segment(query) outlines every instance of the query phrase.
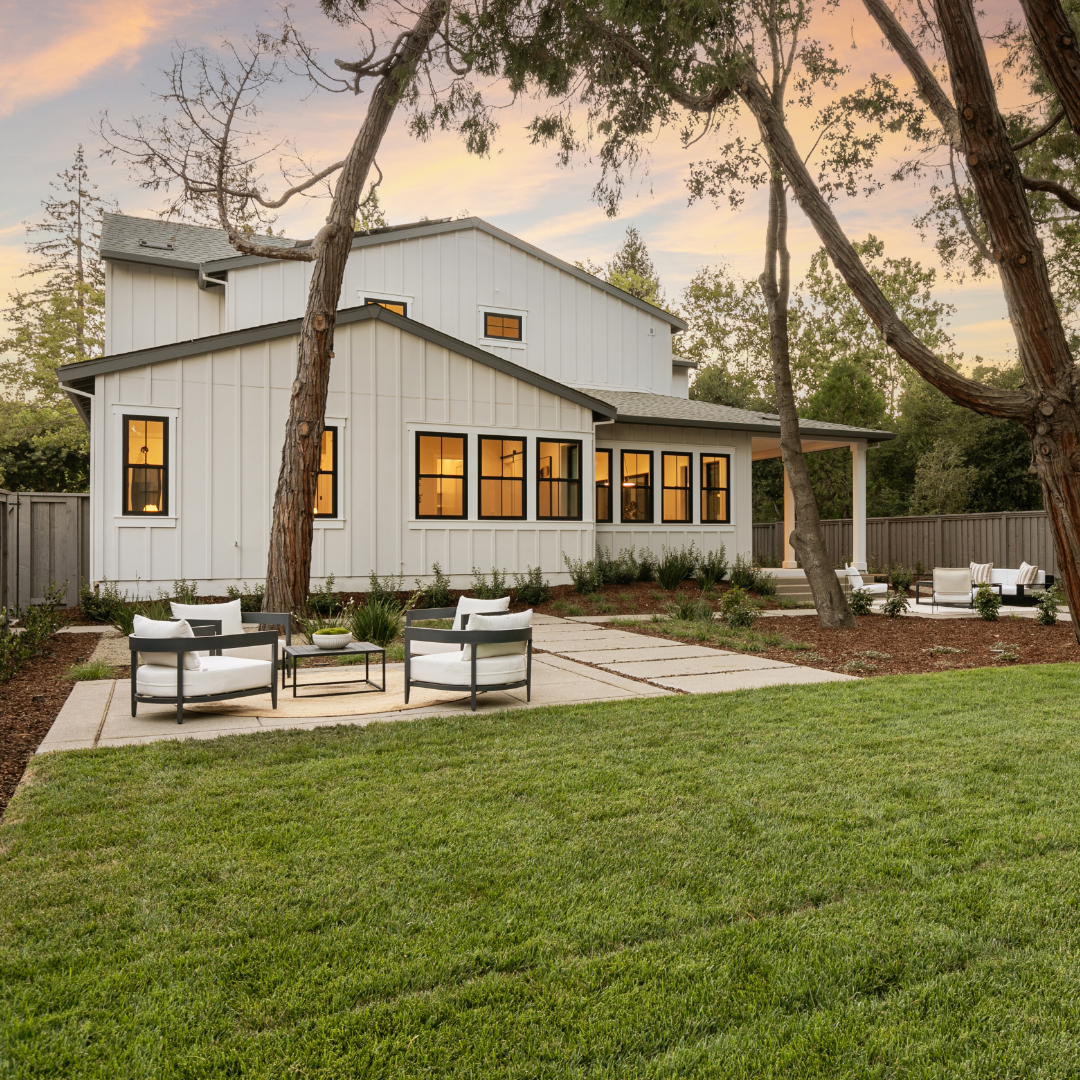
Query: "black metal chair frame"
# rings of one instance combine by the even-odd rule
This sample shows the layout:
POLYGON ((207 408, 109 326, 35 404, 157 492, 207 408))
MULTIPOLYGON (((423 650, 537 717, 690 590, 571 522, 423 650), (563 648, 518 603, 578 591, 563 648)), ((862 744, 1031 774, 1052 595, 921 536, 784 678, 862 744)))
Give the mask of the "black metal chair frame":
MULTIPOLYGON (((177 724, 183 724, 183 704, 209 703, 270 692, 273 710, 277 708, 278 635, 276 631, 257 632, 252 634, 220 635, 221 621, 189 619, 195 638, 143 638, 129 637, 131 672, 131 716, 136 717, 138 702, 153 704, 176 704, 177 724), (210 695, 183 695, 183 657, 185 653, 209 651, 211 655, 220 655, 223 649, 239 648, 269 644, 272 648, 271 680, 268 686, 210 695), (138 655, 153 652, 175 653, 177 657, 177 683, 175 695, 150 695, 137 693, 138 655)), ((268 621, 281 624, 283 616, 273 613, 268 621)))
POLYGON ((462 613, 462 630, 413 627, 412 622, 451 618, 457 615, 457 608, 452 608, 414 609, 406 612, 406 621, 404 655, 405 673, 405 704, 409 702, 411 686, 440 690, 469 692, 472 712, 476 711, 477 692, 510 690, 525 686, 527 701, 531 701, 532 627, 518 629, 469 631, 466 627, 472 614, 507 615, 508 611, 462 613), (487 684, 477 687, 477 649, 471 649, 470 680, 468 684, 449 684, 415 680, 411 679, 411 663, 410 642, 420 640, 466 645, 497 644, 518 641, 526 642, 526 679, 502 684, 487 684))

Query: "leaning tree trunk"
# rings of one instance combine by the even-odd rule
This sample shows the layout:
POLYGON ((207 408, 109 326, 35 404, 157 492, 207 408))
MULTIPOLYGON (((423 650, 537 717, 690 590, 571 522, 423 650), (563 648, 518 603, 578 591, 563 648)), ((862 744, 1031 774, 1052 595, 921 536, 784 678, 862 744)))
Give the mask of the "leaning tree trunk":
POLYGON ((774 161, 772 170, 765 269, 760 280, 769 319, 771 357, 780 427, 780 445, 783 464, 794 497, 796 521, 790 540, 810 586, 821 625, 832 628, 851 628, 857 625, 831 563, 821 531, 819 513, 801 443, 799 424, 791 377, 788 325, 788 307, 790 288, 790 256, 787 244, 787 208, 783 177, 778 165, 774 161))
POLYGON ((449 0, 432 0, 425 7, 402 48, 402 58, 379 81, 371 97, 365 120, 339 174, 327 222, 314 241, 317 250, 304 319, 301 327, 296 376, 293 383, 273 513, 263 611, 292 612, 305 608, 309 583, 317 470, 323 430, 336 315, 346 263, 350 252, 357 210, 368 173, 397 105, 414 75, 417 59, 428 46, 445 15, 449 0))

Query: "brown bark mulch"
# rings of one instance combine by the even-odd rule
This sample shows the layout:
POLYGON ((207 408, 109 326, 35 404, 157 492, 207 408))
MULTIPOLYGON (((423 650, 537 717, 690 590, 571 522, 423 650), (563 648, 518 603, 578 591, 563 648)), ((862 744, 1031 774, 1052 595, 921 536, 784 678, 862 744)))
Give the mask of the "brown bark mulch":
MULTIPOLYGON (((1080 662, 1080 650, 1070 622, 1041 627, 1030 618, 1010 618, 1005 613, 996 623, 974 618, 941 620, 913 617, 887 618, 883 615, 860 616, 857 630, 822 629, 815 616, 759 619, 755 629, 763 633, 778 633, 792 641, 811 645, 807 652, 769 647, 755 653, 772 659, 863 676, 922 673, 980 667, 1003 667, 1018 664, 1080 662), (990 650, 1003 647, 1018 658, 1012 660, 990 650)), ((701 644, 701 640, 665 631, 663 624, 646 624, 619 628, 652 636, 675 637, 690 644, 701 644)))
POLYGON ((99 635, 87 633, 74 634, 55 634, 47 643, 48 653, 27 662, 19 672, 6 682, 0 682, 0 814, 6 808, 29 762, 53 723, 72 689, 73 683, 62 676, 75 663, 89 658, 99 639, 99 635))

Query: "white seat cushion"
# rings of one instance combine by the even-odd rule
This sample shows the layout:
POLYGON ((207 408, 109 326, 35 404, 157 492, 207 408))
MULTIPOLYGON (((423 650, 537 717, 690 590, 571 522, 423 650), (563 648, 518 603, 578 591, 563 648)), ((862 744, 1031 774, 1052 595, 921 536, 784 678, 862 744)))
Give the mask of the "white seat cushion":
MULTIPOLYGON (((158 639, 194 639, 195 635, 190 625, 183 618, 179 621, 152 620, 135 613, 133 622, 134 630, 132 637, 158 639)), ((176 669, 178 653, 161 653, 148 651, 139 653, 139 662, 142 664, 176 669)), ((185 670, 198 670, 200 658, 197 652, 183 653, 185 670)))
MULTIPOLYGON (((415 657, 411 662, 410 674, 413 681, 425 682, 458 687, 470 685, 471 671, 471 661, 464 661, 458 655, 431 655, 415 657)), ((526 678, 527 656, 519 653, 477 659, 477 686, 495 685, 522 680, 526 678)))
POLYGON ((491 600, 474 599, 462 596, 458 599, 457 610, 452 629, 457 630, 462 630, 462 613, 493 612, 507 611, 510 603, 510 596, 491 600))
POLYGON ((932 595, 934 603, 953 604, 971 604, 973 593, 956 593, 936 592, 932 595))
MULTIPOLYGON (((491 615, 475 614, 470 617, 467 629, 488 631, 495 630, 525 629, 531 626, 532 609, 522 612, 503 615, 491 615)), ((477 657, 481 658, 527 652, 527 641, 509 641, 501 643, 480 644, 476 646, 477 657)), ((464 645, 462 660, 471 660, 472 645, 464 645)))
MULTIPOLYGON (((241 603, 239 599, 221 604, 188 605, 171 602, 173 617, 189 619, 220 620, 222 636, 244 634, 244 625, 242 620, 241 603)), ((249 659, 272 661, 272 646, 262 645, 222 650, 223 655, 249 659)), ((200 654, 203 658, 210 654, 204 651, 200 654)))
MULTIPOLYGON (((184 671, 183 685, 184 697, 214 695, 249 689, 268 688, 275 678, 271 662, 226 656, 207 656, 200 658, 200 670, 184 671)), ((176 668, 145 665, 138 668, 136 684, 138 693, 153 696, 176 696, 176 668)))

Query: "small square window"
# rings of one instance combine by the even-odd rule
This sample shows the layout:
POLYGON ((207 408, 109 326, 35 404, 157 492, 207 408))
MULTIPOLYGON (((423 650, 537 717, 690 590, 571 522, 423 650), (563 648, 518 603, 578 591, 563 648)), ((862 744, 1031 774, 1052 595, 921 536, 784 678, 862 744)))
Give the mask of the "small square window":
POLYGON ((387 300, 369 297, 365 297, 364 304, 374 304, 403 317, 407 317, 408 307, 407 303, 403 301, 397 301, 387 300))
POLYGON ((521 341, 523 321, 521 316, 493 313, 484 313, 484 337, 521 341))
POLYGON ((168 419, 156 417, 124 416, 123 461, 123 488, 124 496, 123 511, 124 515, 163 516, 168 514, 168 419))

